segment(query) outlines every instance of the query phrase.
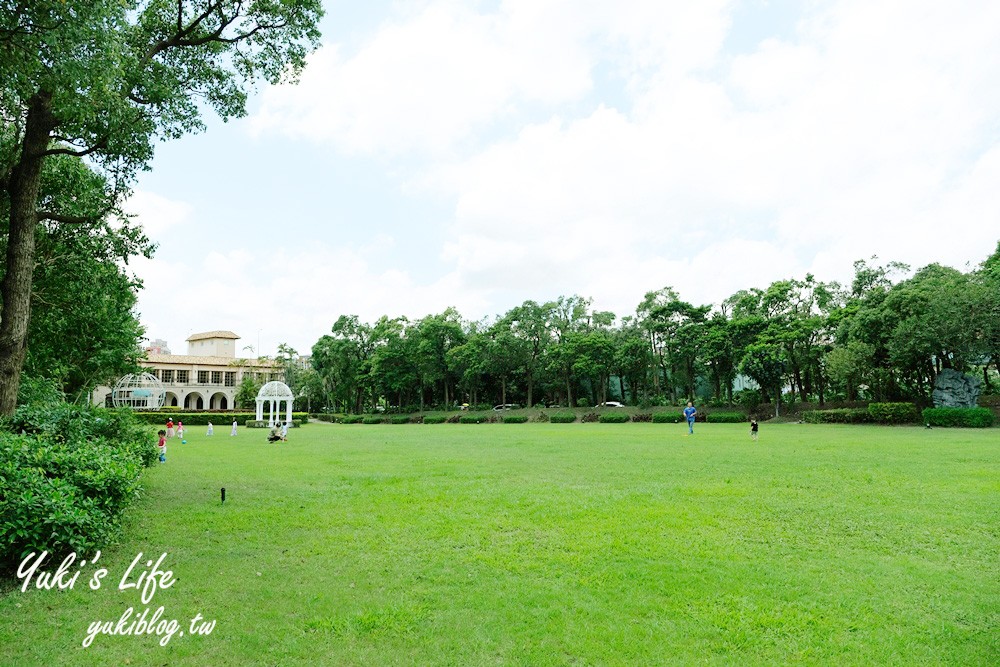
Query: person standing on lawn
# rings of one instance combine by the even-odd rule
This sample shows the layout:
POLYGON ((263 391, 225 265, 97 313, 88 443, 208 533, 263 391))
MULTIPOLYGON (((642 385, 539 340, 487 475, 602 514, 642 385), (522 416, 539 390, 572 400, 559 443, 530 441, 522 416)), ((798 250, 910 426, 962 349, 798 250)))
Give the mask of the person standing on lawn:
POLYGON ((689 434, 693 434, 693 427, 697 411, 694 407, 692 401, 688 401, 687 406, 684 410, 683 413, 687 421, 689 428, 689 434))

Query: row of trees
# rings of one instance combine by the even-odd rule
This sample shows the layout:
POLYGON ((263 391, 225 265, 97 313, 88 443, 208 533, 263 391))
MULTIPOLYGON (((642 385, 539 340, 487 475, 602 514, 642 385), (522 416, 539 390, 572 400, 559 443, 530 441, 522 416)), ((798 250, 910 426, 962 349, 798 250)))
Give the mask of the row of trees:
POLYGON ((978 269, 967 272, 932 264, 901 280, 910 268, 898 263, 879 265, 876 258, 857 262, 851 286, 819 281, 813 276, 774 282, 766 288, 743 289, 717 305, 695 305, 685 301, 670 287, 647 293, 633 315, 620 318, 611 312, 592 310, 590 300, 576 295, 542 303, 527 301, 490 321, 465 321, 454 308, 417 320, 383 317, 371 325, 346 314, 312 347, 311 370, 292 369, 295 351, 285 348, 289 381, 317 407, 359 413, 385 404, 412 409, 453 406, 457 403, 596 404, 613 398, 632 403, 677 403, 697 396, 732 404, 734 384, 741 375, 758 388, 746 393, 748 399, 773 403, 776 411, 782 400, 826 402, 832 400, 929 400, 936 375, 942 368, 975 369, 990 386, 1000 355, 1000 245, 978 269))

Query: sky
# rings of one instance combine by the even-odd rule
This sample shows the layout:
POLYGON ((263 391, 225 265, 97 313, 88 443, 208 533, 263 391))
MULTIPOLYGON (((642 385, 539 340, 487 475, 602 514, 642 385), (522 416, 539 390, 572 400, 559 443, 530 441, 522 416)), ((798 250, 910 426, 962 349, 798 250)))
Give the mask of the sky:
POLYGON ((818 280, 849 283, 857 259, 905 262, 915 269, 936 262, 968 271, 995 251, 1000 233, 1000 2, 954 0, 698 0, 415 0, 407 2, 327 0, 322 43, 296 85, 260 86, 250 98, 247 117, 224 123, 207 113, 207 131, 161 144, 127 207, 159 246, 152 260, 132 260, 130 267, 144 282, 137 311, 150 339, 165 339, 174 353, 184 354, 189 334, 219 329, 237 332, 242 355, 274 354, 282 342, 305 354, 342 314, 373 322, 383 315, 418 318, 454 307, 468 320, 492 319, 528 299, 540 302, 577 294, 622 317, 633 314, 645 293, 670 286, 692 304, 717 304, 736 291, 813 273, 818 280))

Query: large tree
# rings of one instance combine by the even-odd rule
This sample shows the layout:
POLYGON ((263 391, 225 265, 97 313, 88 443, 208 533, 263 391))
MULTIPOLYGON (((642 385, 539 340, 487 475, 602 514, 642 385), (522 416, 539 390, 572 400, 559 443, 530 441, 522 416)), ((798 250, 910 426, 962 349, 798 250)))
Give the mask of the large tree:
POLYGON ((320 0, 37 0, 0 4, 0 185, 9 210, 4 278, 0 284, 0 415, 13 412, 24 359, 28 331, 38 224, 45 221, 61 224, 94 224, 101 216, 69 216, 41 197, 42 172, 46 162, 59 155, 85 156, 108 177, 108 210, 127 190, 126 184, 152 160, 154 142, 202 129, 201 107, 207 104, 224 119, 244 115, 248 84, 261 79, 274 83, 295 77, 319 39, 317 24, 322 12, 320 0))

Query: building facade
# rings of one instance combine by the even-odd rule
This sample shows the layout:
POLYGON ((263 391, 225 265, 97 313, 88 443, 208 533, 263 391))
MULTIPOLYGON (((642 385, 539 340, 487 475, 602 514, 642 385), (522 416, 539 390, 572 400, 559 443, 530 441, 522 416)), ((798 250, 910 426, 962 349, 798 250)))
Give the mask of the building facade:
MULTIPOLYGON (((209 409, 226 410, 235 408, 235 396, 245 376, 251 377, 260 384, 272 381, 285 381, 281 362, 269 359, 245 359, 236 357, 236 342, 241 337, 230 331, 211 331, 192 335, 187 339, 188 350, 186 355, 163 354, 148 349, 141 364, 145 371, 157 377, 166 391, 164 406, 190 410, 204 410, 209 409)), ((103 405, 110 399, 111 387, 98 387, 93 394, 94 403, 103 405)))

